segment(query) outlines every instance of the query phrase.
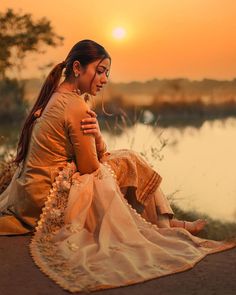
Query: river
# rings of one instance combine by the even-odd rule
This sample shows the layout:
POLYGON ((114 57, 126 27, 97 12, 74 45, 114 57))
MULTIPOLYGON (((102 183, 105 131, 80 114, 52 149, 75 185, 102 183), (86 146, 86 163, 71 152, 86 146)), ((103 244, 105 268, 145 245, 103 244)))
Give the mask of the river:
POLYGON ((134 127, 127 129, 120 135, 115 136, 105 132, 104 135, 110 149, 131 148, 146 155, 147 159, 159 173, 163 178, 161 186, 164 192, 178 205, 183 209, 189 210, 196 210, 199 212, 208 214, 211 218, 236 222, 236 118, 229 118, 224 120, 206 121, 200 128, 190 127, 184 127, 180 128, 172 127, 164 128, 154 127, 138 123, 134 127), (163 147, 162 151, 157 152, 163 147))
MULTIPOLYGON (((122 133, 116 135, 103 131, 109 149, 130 148, 135 150, 144 154, 148 161, 159 173, 163 178, 161 186, 163 190, 170 198, 170 200, 184 210, 195 210, 199 212, 208 214, 210 217, 224 221, 231 221, 236 222, 236 118, 230 118, 222 120, 205 121, 200 128, 192 127, 171 127, 163 128, 137 123, 133 127, 124 129, 122 133)), ((2 128, 1 134, 8 137, 8 142, 15 141, 17 128, 2 128)), ((0 144, 0 154, 4 154, 5 150, 4 146, 0 144)))

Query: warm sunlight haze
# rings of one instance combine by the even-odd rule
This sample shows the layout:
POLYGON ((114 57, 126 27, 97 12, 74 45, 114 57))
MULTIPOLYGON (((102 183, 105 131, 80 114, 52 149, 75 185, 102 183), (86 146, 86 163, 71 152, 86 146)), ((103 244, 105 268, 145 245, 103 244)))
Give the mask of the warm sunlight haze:
POLYGON ((172 0, 159 1, 153 0, 142 1, 130 0, 111 1, 105 0, 88 2, 75 0, 67 1, 63 0, 53 1, 42 0, 37 2, 30 0, 0 0, 0 11, 4 12, 8 7, 23 13, 30 13, 35 20, 45 17, 50 20, 52 25, 56 32, 65 38, 63 46, 56 48, 48 48, 42 55, 29 54, 26 61, 25 77, 41 77, 43 73, 41 69, 49 63, 55 64, 65 59, 68 50, 78 41, 84 39, 92 39, 103 45, 108 51, 112 58, 112 66, 110 80, 114 82, 144 81, 156 78, 159 79, 186 78, 194 80, 200 80, 204 78, 224 80, 233 80, 236 76, 236 28, 235 21, 236 1, 228 0, 190 0, 182 0, 178 1, 172 0))
POLYGON ((0 295, 18 295, 43 294, 60 295, 89 293, 93 295, 106 294, 224 295, 236 295, 236 135, 236 0, 82 0, 39 0, 0 0, 0 273, 0 295))
POLYGON ((125 38, 126 34, 126 33, 125 29, 121 27, 116 27, 118 28, 115 28, 112 32, 113 37, 116 39, 120 40, 125 38))

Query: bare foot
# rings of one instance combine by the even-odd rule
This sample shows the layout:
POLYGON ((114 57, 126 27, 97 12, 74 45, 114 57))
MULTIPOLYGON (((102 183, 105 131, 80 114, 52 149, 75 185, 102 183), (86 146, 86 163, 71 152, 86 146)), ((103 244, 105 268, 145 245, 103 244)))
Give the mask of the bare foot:
POLYGON ((171 219, 173 220, 170 220, 170 226, 173 227, 180 227, 184 228, 192 234, 194 235, 201 231, 205 226, 207 223, 207 221, 202 219, 198 219, 198 220, 192 222, 188 221, 184 221, 175 219, 171 219))

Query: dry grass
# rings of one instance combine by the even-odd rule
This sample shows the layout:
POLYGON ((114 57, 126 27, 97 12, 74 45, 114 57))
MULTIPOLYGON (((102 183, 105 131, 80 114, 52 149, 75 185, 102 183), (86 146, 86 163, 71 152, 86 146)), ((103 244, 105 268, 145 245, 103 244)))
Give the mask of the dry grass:
POLYGON ((15 164, 12 163, 13 157, 13 155, 7 153, 7 157, 1 159, 0 164, 0 194, 5 190, 11 181, 16 169, 17 168, 15 164))

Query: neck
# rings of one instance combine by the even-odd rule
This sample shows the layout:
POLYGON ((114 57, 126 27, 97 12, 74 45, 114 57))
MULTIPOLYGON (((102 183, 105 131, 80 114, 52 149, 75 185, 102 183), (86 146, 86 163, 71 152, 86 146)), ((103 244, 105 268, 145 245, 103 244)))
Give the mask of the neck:
POLYGON ((71 82, 65 80, 65 81, 62 82, 58 87, 59 90, 63 90, 63 89, 73 92, 77 92, 78 94, 82 94, 79 88, 76 87, 75 83, 71 82))

